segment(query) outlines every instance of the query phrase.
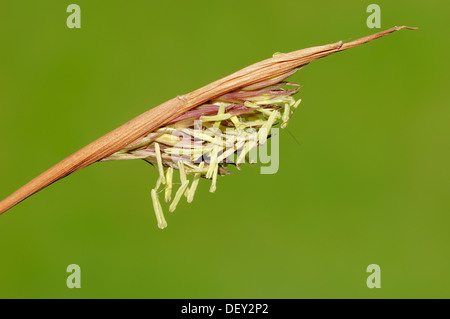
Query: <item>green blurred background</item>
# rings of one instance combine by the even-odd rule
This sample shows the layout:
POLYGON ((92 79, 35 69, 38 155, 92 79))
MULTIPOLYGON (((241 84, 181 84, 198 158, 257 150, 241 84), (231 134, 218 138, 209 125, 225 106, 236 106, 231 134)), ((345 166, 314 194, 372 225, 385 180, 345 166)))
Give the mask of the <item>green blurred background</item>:
MULTIPOLYGON (((299 96, 304 100, 286 130, 281 131, 280 169, 276 175, 259 175, 259 165, 247 166, 235 175, 219 178, 216 194, 208 193, 209 182, 201 182, 193 204, 181 203, 174 214, 165 214, 169 225, 166 230, 158 230, 149 194, 158 172, 142 161, 111 162, 92 165, 34 195, 0 217, 0 298, 53 298, 446 298, 450 297, 450 195, 450 115, 448 89, 449 80, 448 1, 419 2, 403 1, 380 1, 382 30, 402 24, 421 27, 419 31, 402 31, 357 48, 316 61, 291 78, 304 85, 299 96), (81 265, 81 289, 66 288, 66 266, 73 263, 81 265), (366 288, 366 266, 375 263, 381 266, 381 289, 366 288)), ((81 30, 66 27, 68 1, 2 1, 0 8, 0 137, 2 144, 0 163, 0 197, 4 197, 61 159, 140 113, 179 94, 186 93, 279 51, 284 52, 343 40, 348 41, 377 31, 366 26, 368 1, 98 1, 76 0, 81 9, 81 30)))

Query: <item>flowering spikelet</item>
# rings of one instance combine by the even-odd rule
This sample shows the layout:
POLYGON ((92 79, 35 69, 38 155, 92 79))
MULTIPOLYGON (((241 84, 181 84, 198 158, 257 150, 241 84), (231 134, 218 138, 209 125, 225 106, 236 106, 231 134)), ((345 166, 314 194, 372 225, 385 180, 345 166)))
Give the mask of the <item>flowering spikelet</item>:
POLYGON ((193 199, 200 177, 211 180, 210 192, 214 192, 216 188, 218 175, 232 174, 225 168, 230 164, 239 165, 245 162, 250 151, 254 148, 265 143, 270 135, 270 129, 280 123, 282 128, 286 127, 290 117, 301 101, 293 98, 300 88, 298 84, 284 81, 298 70, 294 70, 280 76, 233 91, 223 95, 193 109, 174 119, 164 126, 145 136, 126 148, 107 157, 103 161, 134 159, 142 159, 152 164, 158 169, 159 175, 156 185, 152 192, 152 197, 158 221, 158 227, 164 228, 166 224, 157 193, 162 185, 166 202, 170 202, 169 211, 173 212, 184 195, 190 203, 193 199), (172 189, 174 185, 172 177, 173 170, 178 170, 180 174, 180 182, 175 194, 172 199, 172 189), (189 176, 193 176, 191 186, 189 187, 189 176))
POLYGON ((158 196, 160 187, 164 184, 164 198, 166 202, 171 202, 169 210, 173 211, 184 194, 191 203, 200 176, 212 180, 210 191, 215 192, 218 176, 229 173, 226 169, 228 162, 238 166, 248 158, 252 162, 251 150, 264 143, 270 137, 269 130, 281 121, 281 128, 285 128, 293 111, 297 108, 300 100, 296 101, 292 97, 300 88, 285 89, 284 85, 299 86, 283 81, 299 69, 314 61, 335 53, 350 49, 403 29, 418 30, 407 26, 397 26, 346 43, 342 41, 303 49, 283 54, 278 52, 271 58, 262 60, 186 94, 179 95, 145 112, 94 141, 64 159, 24 185, 0 202, 0 215, 27 198, 62 178, 99 161, 110 160, 143 159, 158 168, 159 174, 155 188, 151 192, 159 228, 165 228, 166 224, 158 196), (180 170, 181 185, 172 200, 173 169, 180 170), (188 176, 195 175, 190 188, 188 176), (234 153, 237 157, 236 161, 229 160, 234 153))

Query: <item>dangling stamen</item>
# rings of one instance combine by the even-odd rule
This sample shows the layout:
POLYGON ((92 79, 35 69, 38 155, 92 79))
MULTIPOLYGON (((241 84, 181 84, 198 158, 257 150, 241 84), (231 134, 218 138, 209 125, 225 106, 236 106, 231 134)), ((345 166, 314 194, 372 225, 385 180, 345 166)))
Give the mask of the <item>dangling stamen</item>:
POLYGON ((284 108, 284 112, 282 118, 283 123, 281 125, 282 128, 285 128, 287 125, 289 120, 290 114, 290 105, 287 103, 286 103, 284 108))
POLYGON ((177 191, 175 196, 169 208, 169 211, 172 212, 175 210, 181 198, 185 192, 187 187, 188 187, 189 182, 186 177, 184 166, 183 162, 179 160, 178 165, 180 173, 180 177, 181 185, 177 191))
POLYGON ((169 208, 169 212, 173 212, 176 208, 187 187, 189 182, 187 181, 184 183, 183 183, 177 191, 175 196, 169 208))
MULTIPOLYGON (((226 105, 225 103, 220 103, 220 104, 217 115, 221 115, 225 113, 226 105)), ((217 130, 220 126, 221 121, 217 121, 217 122, 213 124, 213 128, 217 128, 217 130)))
POLYGON ((216 188, 217 177, 218 171, 218 163, 215 163, 213 171, 212 179, 212 183, 210 188, 210 192, 215 192, 216 188))
POLYGON ((159 143, 155 142, 155 150, 158 167, 159 172, 162 185, 163 184, 167 183, 166 182, 165 180, 163 167, 162 162, 162 158, 159 143))
MULTIPOLYGON (((193 180, 189 189, 188 197, 187 198, 187 202, 190 203, 193 201, 194 195, 198 185, 200 178, 202 174, 201 172, 197 172, 199 173, 195 173, 193 180)), ((198 168, 201 170, 203 169, 205 162, 201 162, 198 168)))
POLYGON ((272 112, 267 121, 261 128, 259 131, 259 138, 258 136, 259 144, 261 145, 265 143, 267 139, 268 134, 270 129, 280 114, 278 110, 276 110, 272 112))
POLYGON ((151 195, 154 209, 158 225, 159 228, 162 229, 166 228, 167 226, 166 220, 165 220, 161 205, 159 201, 158 196, 155 189, 152 189, 151 191, 151 195))
POLYGON ((167 169, 166 177, 166 181, 165 196, 165 200, 167 203, 170 202, 171 198, 172 188, 173 170, 172 166, 167 169))

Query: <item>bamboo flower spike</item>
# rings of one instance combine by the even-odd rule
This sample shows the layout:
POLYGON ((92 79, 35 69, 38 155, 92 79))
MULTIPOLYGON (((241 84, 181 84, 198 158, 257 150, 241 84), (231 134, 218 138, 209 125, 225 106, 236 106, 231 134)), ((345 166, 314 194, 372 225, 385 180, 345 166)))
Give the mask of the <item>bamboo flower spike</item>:
POLYGON ((144 113, 86 146, 49 169, 0 202, 0 214, 6 211, 33 194, 60 179, 98 161, 142 159, 151 163, 158 169, 158 179, 155 188, 150 191, 159 228, 167 227, 158 194, 163 191, 166 203, 171 201, 169 210, 173 212, 184 195, 188 202, 192 202, 200 176, 212 180, 210 192, 215 192, 218 175, 224 175, 229 173, 225 168, 228 161, 224 161, 231 155, 237 154, 236 166, 244 162, 249 150, 266 142, 270 128, 281 122, 281 128, 285 127, 300 101, 293 98, 300 88, 298 84, 286 82, 287 78, 304 66, 317 59, 357 46, 402 29, 417 29, 403 26, 390 29, 346 43, 340 42, 300 50, 284 54, 276 53, 273 57, 254 64, 187 94, 176 97, 144 113), (174 181, 173 170, 180 170, 180 183, 174 181), (187 177, 194 176, 191 183, 187 177), (287 84, 294 88, 286 89, 287 84))

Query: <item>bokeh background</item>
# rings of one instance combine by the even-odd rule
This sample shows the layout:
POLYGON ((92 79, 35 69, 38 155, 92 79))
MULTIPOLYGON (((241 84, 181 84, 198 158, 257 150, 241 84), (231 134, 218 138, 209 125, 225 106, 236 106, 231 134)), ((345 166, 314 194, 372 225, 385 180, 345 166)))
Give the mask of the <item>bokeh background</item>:
MULTIPOLYGON (((401 24, 420 27, 420 31, 402 31, 360 47, 314 62, 291 78, 304 85, 299 96, 304 100, 286 130, 281 132, 280 170, 274 175, 260 175, 258 165, 247 166, 235 175, 219 178, 216 194, 208 193, 209 182, 201 182, 193 204, 181 203, 174 214, 166 213, 168 229, 157 229, 150 196, 158 172, 143 161, 98 163, 54 184, 0 216, 0 298, 430 298, 450 298, 450 137, 449 80, 448 1, 376 1, 381 7, 382 30, 401 24), (81 266, 81 289, 66 288, 66 266, 74 263, 81 266), (381 266, 381 289, 366 288, 366 266, 375 263, 381 266)), ((68 1, 36 1, 2 1, 0 8, 0 196, 4 197, 61 159, 135 116, 179 94, 186 93, 279 51, 284 52, 343 40, 348 41, 377 31, 366 27, 368 1, 98 1, 76 0, 81 9, 81 30, 66 27, 68 1)))

